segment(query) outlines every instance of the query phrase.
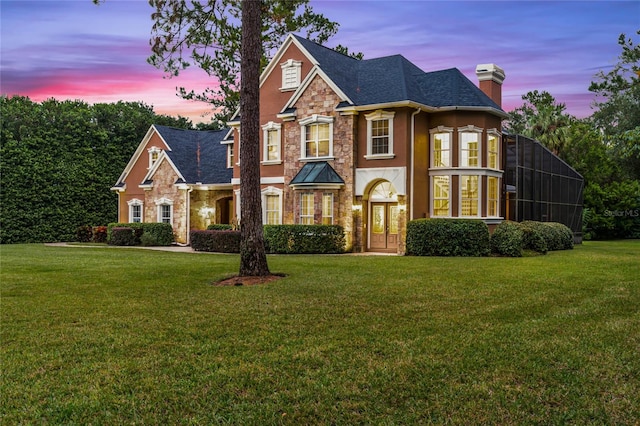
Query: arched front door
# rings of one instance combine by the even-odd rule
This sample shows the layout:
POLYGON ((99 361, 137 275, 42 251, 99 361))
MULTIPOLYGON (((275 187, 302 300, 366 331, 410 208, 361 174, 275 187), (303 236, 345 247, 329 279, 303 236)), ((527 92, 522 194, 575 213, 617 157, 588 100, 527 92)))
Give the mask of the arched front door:
POLYGON ((398 222, 399 210, 397 200, 397 194, 393 185, 389 182, 382 182, 373 188, 370 196, 369 209, 369 250, 374 251, 384 251, 393 252, 397 251, 398 245, 398 222))

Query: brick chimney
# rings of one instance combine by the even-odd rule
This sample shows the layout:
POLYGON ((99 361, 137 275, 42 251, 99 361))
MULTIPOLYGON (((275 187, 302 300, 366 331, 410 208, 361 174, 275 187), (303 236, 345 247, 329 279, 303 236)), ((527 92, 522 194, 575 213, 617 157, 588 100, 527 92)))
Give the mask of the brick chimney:
POLYGON ((479 88, 499 106, 502 107, 502 84, 505 78, 505 73, 503 69, 494 64, 479 64, 476 68, 476 74, 479 81, 479 88))

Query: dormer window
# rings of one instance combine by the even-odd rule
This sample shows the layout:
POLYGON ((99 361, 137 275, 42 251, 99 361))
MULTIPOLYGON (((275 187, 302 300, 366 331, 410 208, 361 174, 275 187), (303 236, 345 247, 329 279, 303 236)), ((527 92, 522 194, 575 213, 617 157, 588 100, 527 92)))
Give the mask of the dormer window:
POLYGON ((282 72, 282 83, 281 90, 293 90, 297 88, 300 84, 301 78, 301 70, 302 62, 290 59, 285 62, 281 64, 282 72))
POLYGON ((158 159, 160 154, 163 151, 159 148, 154 146, 148 149, 149 157, 149 168, 151 168, 155 163, 158 159))

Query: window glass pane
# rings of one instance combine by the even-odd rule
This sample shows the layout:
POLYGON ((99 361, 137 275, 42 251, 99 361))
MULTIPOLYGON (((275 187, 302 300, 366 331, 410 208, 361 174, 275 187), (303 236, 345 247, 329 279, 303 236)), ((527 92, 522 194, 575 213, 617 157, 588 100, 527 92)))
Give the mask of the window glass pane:
POLYGON ((279 132, 276 130, 269 130, 267 133, 268 137, 267 146, 268 151, 267 154, 267 160, 279 160, 279 143, 278 136, 279 132))
POLYGON ((301 203, 300 224, 314 224, 314 193, 301 194, 301 203))
POLYGON ((433 201, 433 216, 449 216, 449 204, 450 200, 449 196, 450 192, 449 188, 450 188, 449 176, 434 176, 433 179, 432 197, 433 201))
POLYGON ((478 216, 478 176, 460 176, 461 192, 461 216, 478 216))
POLYGON ((322 217, 322 224, 329 225, 333 224, 333 194, 323 194, 322 217))
POLYGON ((489 168, 498 169, 498 137, 494 135, 488 135, 488 159, 487 164, 489 168))
POLYGON ((275 225, 280 224, 280 212, 279 210, 280 206, 279 199, 279 195, 266 195, 265 199, 266 209, 266 224, 271 225, 275 225))
POLYGON ((375 205, 372 212, 373 218, 373 232, 379 234, 385 233, 385 207, 382 205, 375 205))
POLYGON ((433 167, 450 167, 450 133, 438 133, 434 135, 433 156, 433 167))
POLYGON ((461 135, 461 166, 473 167, 477 167, 479 165, 478 163, 479 141, 478 143, 479 134, 474 132, 463 132, 461 135))
POLYGON ((389 154, 389 120, 376 120, 371 123, 372 128, 371 153, 375 155, 378 154, 389 154))
POLYGON ((488 193, 487 198, 487 216, 498 216, 498 178, 494 177, 488 177, 487 182, 488 193))
POLYGON ((389 211, 389 233, 393 234, 397 234, 398 233, 398 229, 399 209, 397 205, 395 206, 390 206, 389 211))

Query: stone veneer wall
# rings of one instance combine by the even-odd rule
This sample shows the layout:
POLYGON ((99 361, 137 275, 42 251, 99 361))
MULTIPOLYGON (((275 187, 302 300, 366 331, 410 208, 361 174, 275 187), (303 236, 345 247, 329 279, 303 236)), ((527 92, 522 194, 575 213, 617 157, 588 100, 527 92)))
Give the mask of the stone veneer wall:
MULTIPOLYGON (((328 192, 334 193, 334 224, 344 226, 347 242, 347 251, 352 249, 354 238, 354 224, 352 208, 354 181, 354 159, 356 147, 354 139, 356 135, 356 116, 348 115, 342 116, 335 112, 335 108, 341 101, 335 93, 320 76, 316 76, 309 86, 295 104, 297 121, 284 122, 283 136, 284 170, 285 184, 283 206, 283 223, 287 224, 298 223, 300 211, 300 192, 313 192, 317 193, 328 192), (335 159, 327 161, 345 182, 344 187, 338 191, 324 191, 320 190, 300 191, 295 191, 287 185, 306 163, 300 161, 301 153, 301 128, 297 120, 307 118, 314 114, 334 117, 333 128, 333 153, 335 159)), ((319 214, 317 210, 316 223, 319 223, 319 214)), ((316 203, 320 201, 316 194, 316 203)))
POLYGON ((221 223, 222 212, 220 212, 217 203, 221 199, 233 196, 233 191, 229 190, 218 191, 210 190, 206 191, 202 190, 193 190, 190 195, 191 198, 190 203, 191 216, 190 217, 190 229, 205 230, 209 224, 216 223, 221 223), (204 208, 213 209, 210 214, 206 215, 202 214, 202 209, 204 208))
POLYGON ((186 202, 187 190, 179 190, 175 184, 177 177, 175 172, 168 162, 163 162, 156 171, 153 177, 153 188, 145 191, 144 210, 145 208, 144 222, 158 222, 158 207, 155 202, 160 199, 165 198, 173 202, 172 214, 174 235, 176 242, 183 243, 187 243, 187 221, 186 202))

